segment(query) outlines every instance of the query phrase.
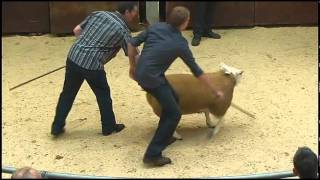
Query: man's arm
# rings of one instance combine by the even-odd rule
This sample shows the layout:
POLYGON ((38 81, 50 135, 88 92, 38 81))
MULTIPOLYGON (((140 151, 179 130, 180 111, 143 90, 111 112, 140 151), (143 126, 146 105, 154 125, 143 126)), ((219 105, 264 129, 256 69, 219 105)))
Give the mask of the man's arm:
POLYGON ((136 64, 139 59, 140 55, 138 54, 140 53, 138 48, 137 47, 146 40, 147 36, 147 30, 145 30, 137 36, 130 39, 130 40, 127 44, 128 50, 128 54, 130 66, 129 74, 131 78, 135 80, 134 76, 135 72, 135 68, 136 64))
POLYGON ((209 76, 204 73, 197 77, 198 79, 199 80, 208 87, 210 88, 214 95, 215 95, 220 98, 223 98, 224 95, 222 91, 218 91, 214 85, 212 83, 212 81, 211 81, 209 76))
POLYGON ((220 97, 218 98, 223 98, 224 94, 220 91, 218 91, 210 79, 210 77, 203 72, 203 71, 198 65, 195 61, 195 60, 191 51, 186 44, 185 47, 181 49, 181 56, 180 56, 184 62, 190 69, 194 75, 199 80, 206 86, 210 89, 213 94, 214 95, 220 97))
POLYGON ((129 74, 132 79, 136 79, 134 77, 135 71, 136 61, 138 61, 139 56, 139 52, 138 48, 137 48, 130 43, 128 43, 128 53, 129 61, 130 65, 129 74))
POLYGON ((73 30, 74 35, 78 38, 82 31, 81 27, 79 26, 81 25, 77 25, 73 30))

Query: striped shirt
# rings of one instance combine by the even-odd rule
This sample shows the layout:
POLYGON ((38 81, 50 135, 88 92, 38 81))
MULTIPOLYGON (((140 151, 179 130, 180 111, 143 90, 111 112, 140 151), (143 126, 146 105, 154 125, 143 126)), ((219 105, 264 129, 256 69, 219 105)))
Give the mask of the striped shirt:
POLYGON ((81 67, 85 69, 92 70, 103 70, 105 64, 109 61, 118 53, 121 48, 123 49, 126 56, 127 56, 127 43, 131 37, 131 34, 127 24, 119 12, 96 11, 92 13, 83 21, 80 24, 82 31, 80 35, 75 42, 71 47, 68 55, 68 59, 81 67))

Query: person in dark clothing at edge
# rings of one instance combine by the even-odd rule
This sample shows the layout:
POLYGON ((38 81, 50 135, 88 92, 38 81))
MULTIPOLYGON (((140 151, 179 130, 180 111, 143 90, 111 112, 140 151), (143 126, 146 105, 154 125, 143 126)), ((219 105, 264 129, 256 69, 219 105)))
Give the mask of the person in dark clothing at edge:
POLYGON ((200 45, 201 37, 207 37, 215 39, 220 39, 221 37, 219 34, 215 33, 211 30, 212 19, 213 3, 215 2, 205 1, 198 1, 196 2, 195 3, 195 16, 193 19, 193 34, 194 36, 191 43, 192 46, 196 46, 200 45))
POLYGON ((129 22, 133 22, 138 16, 138 3, 133 1, 131 2, 119 2, 118 4, 117 11, 113 12, 103 11, 96 11, 90 14, 85 20, 75 27, 73 31, 77 39, 70 49, 67 57, 65 79, 63 89, 60 95, 56 109, 56 113, 51 128, 51 134, 55 137, 65 132, 65 129, 64 129, 66 118, 71 108, 75 98, 84 80, 86 80, 96 97, 100 111, 102 128, 102 134, 106 136, 111 134, 114 132, 119 132, 125 128, 124 124, 116 124, 115 116, 113 111, 112 102, 109 85, 108 85, 104 68, 104 64, 110 61, 119 51, 122 47, 127 57, 127 45, 128 41, 131 37, 131 33, 128 24, 129 22))
POLYGON ((299 176, 300 179, 318 179, 318 158, 316 154, 308 147, 304 146, 305 147, 299 147, 297 151, 295 153, 293 160, 293 174, 297 176, 299 176))
POLYGON ((224 96, 222 92, 216 90, 214 85, 210 83, 209 77, 205 75, 201 68, 197 64, 189 48, 187 40, 182 35, 181 31, 186 29, 187 25, 188 25, 190 13, 188 9, 184 7, 175 7, 170 14, 168 18, 168 23, 163 22, 152 25, 146 30, 131 39, 128 45, 128 54, 130 61, 130 77, 137 81, 140 86, 146 91, 155 97, 162 106, 162 112, 158 126, 158 127, 144 155, 143 162, 148 165, 155 166, 162 166, 172 162, 169 158, 162 156, 162 151, 169 145, 175 141, 173 134, 178 124, 181 117, 181 114, 179 106, 179 99, 171 86, 165 78, 165 72, 178 56, 180 57, 198 79, 211 89, 212 95, 221 98, 224 96), (137 62, 134 60, 137 53, 136 49, 144 41, 144 46, 140 56, 137 62))

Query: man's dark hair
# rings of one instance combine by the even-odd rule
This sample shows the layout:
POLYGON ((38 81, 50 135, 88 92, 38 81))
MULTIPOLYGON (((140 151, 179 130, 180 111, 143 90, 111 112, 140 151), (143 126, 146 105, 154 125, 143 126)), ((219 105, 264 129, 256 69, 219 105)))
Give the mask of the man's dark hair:
POLYGON ((119 1, 117 7, 117 11, 120 13, 124 15, 126 10, 128 10, 130 12, 135 8, 133 7, 138 6, 138 1, 119 1))
POLYGON ((306 147, 299 147, 294 156, 293 160, 294 168, 298 171, 300 178, 304 179, 307 178, 317 178, 318 160, 317 156, 310 148, 306 147))
POLYGON ((181 25, 187 20, 190 15, 190 11, 186 8, 181 6, 176 6, 178 7, 174 7, 170 13, 167 20, 168 23, 177 28, 181 25))

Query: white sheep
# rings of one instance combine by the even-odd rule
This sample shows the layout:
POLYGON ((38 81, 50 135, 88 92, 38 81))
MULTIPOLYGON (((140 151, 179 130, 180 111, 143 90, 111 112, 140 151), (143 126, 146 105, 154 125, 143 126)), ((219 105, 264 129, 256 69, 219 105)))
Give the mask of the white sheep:
MULTIPOLYGON (((181 109, 181 114, 189 114, 203 112, 205 113, 207 127, 214 128, 213 135, 217 133, 221 126, 224 119, 223 117, 230 105, 232 100, 234 87, 239 83, 242 75, 243 71, 227 65, 223 63, 220 63, 220 71, 212 73, 207 73, 215 86, 217 90, 221 90, 225 96, 223 100, 217 99, 217 97, 211 95, 211 91, 202 83, 195 77, 191 74, 172 74, 165 76, 175 91, 179 98, 179 104, 181 109), (215 124, 211 119, 209 113, 215 116, 218 120, 215 124)), ((161 113, 161 106, 157 101, 151 94, 147 93, 146 97, 148 102, 151 106, 155 114, 160 117, 161 113)), ((175 130, 174 137, 178 139, 183 139, 175 130)))

